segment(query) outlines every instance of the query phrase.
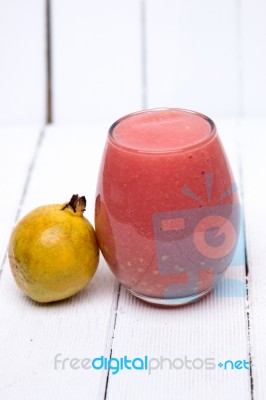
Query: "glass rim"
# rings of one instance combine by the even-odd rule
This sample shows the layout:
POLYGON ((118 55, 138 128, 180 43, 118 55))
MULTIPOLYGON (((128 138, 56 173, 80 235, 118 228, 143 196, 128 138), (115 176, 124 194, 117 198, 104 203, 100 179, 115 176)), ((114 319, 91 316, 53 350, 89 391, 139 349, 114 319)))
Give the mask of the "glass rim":
POLYGON ((124 115, 124 116, 116 120, 110 127, 108 131, 108 137, 112 143, 116 146, 128 151, 131 151, 136 153, 153 154, 162 154, 169 153, 184 152, 200 146, 208 142, 216 135, 217 131, 216 126, 213 120, 204 114, 199 112, 183 108, 169 107, 160 107, 158 108, 144 109, 124 115), (177 111, 195 115, 205 120, 209 123, 210 127, 210 132, 208 136, 196 143, 183 147, 176 147, 165 149, 145 149, 135 148, 121 143, 115 138, 114 131, 117 125, 118 125, 125 120, 135 116, 135 115, 156 112, 158 111, 177 111))

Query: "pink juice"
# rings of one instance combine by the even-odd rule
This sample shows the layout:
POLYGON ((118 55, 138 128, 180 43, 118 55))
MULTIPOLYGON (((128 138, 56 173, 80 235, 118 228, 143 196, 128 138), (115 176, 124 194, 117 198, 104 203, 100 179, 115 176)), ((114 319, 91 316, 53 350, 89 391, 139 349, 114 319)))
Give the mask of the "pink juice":
POLYGON ((238 197, 235 189, 234 180, 229 164, 213 123, 210 119, 200 114, 180 109, 155 109, 132 114, 121 119, 110 128, 98 180, 95 219, 97 238, 103 255, 117 279, 135 295, 145 300, 162 304, 167 300, 178 300, 180 304, 195 300, 211 290, 233 258, 238 235, 239 223, 238 197))

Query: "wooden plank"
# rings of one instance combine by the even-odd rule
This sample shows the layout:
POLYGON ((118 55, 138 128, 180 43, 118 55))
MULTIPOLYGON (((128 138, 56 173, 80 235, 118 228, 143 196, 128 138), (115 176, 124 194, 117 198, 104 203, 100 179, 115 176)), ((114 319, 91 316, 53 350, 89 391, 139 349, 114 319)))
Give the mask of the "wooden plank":
POLYGON ((233 117, 238 113, 239 101, 239 72, 238 47, 239 41, 236 23, 238 16, 237 1, 227 0, 220 2, 215 2, 211 0, 205 0, 201 1, 193 0, 188 1, 184 0, 146 0, 147 6, 146 16, 147 26, 147 81, 148 107, 179 107, 197 110, 213 117, 233 117))
POLYGON ((126 2, 121 0, 89 2, 85 0, 52 0, 52 23, 53 79, 53 92, 54 118, 56 122, 75 122, 94 121, 98 119, 109 118, 111 122, 124 114, 132 112, 141 108, 141 43, 140 10, 139 1, 126 2))
POLYGON ((266 112, 266 84, 265 80, 266 60, 266 29, 264 16, 266 11, 266 4, 264 0, 256 0, 252 1, 246 0, 241 1, 241 17, 242 21, 241 28, 241 72, 243 76, 243 91, 242 95, 243 99, 243 114, 250 117, 264 117, 266 112))
POLYGON ((245 213, 246 234, 247 240, 247 255, 249 271, 248 290, 249 288, 249 306, 251 353, 253 363, 252 370, 254 390, 253 396, 254 400, 261 400, 265 399, 266 392, 265 373, 266 343, 265 344, 266 326, 266 276, 265 271, 266 267, 265 254, 265 237, 266 233, 265 222, 266 215, 265 204, 266 193, 265 172, 266 119, 260 120, 247 120, 242 122, 240 126, 240 135, 242 144, 243 160, 242 165, 244 189, 245 213))
POLYGON ((0 270, 1 268, 12 227, 18 212, 19 205, 23 195, 27 178, 35 152, 40 131, 38 127, 31 126, 19 127, 8 127, 0 126, 0 169, 1 173, 0 186, 0 222, 1 226, 0 233, 0 270))
POLYGON ((30 211, 34 205, 65 202, 70 199, 71 195, 75 193, 86 196, 88 204, 86 210, 87 217, 93 222, 94 218, 94 206, 96 185, 99 166, 106 139, 109 126, 108 123, 92 123, 88 125, 84 124, 68 125, 51 125, 46 128, 45 138, 42 144, 42 150, 38 157, 38 161, 36 165, 37 172, 32 175, 31 182, 31 196, 25 199, 23 210, 25 214, 30 211), (40 182, 47 182, 41 191, 40 189, 40 182))
POLYGON ((1 51, 0 74, 0 123, 9 123, 13 124, 20 123, 43 123, 45 119, 45 32, 45 0, 26 0, 22 2, 15 0, 6 1, 0 0, 0 47, 1 51))
MULTIPOLYGON (((245 280, 244 248, 242 243, 240 247, 241 255, 239 261, 228 268, 224 278, 213 293, 197 303, 189 306, 176 309, 161 309, 146 304, 134 298, 122 288, 119 300, 114 337, 112 345, 112 357, 119 359, 125 355, 131 360, 138 357, 158 358, 159 362, 155 360, 150 361, 155 369, 150 371, 122 370, 114 376, 110 370, 108 385, 108 398, 117 400, 122 399, 150 398, 158 400, 165 398, 172 400, 177 399, 195 400, 199 399, 212 400, 214 395, 217 400, 238 398, 250 400, 251 395, 249 370, 245 369, 240 370, 224 369, 224 365, 227 360, 244 360, 249 361, 249 349, 247 333, 246 299, 245 280), (192 363, 180 367, 186 358, 191 361, 198 359, 204 360, 211 358, 215 365, 213 369, 198 368, 190 369, 192 363), (242 292, 226 292, 225 288, 229 280, 236 282, 242 287, 242 292), (177 369, 173 368, 173 359, 182 359, 176 361, 177 369), (222 367, 217 366, 220 362, 224 363, 222 367), (160 361, 161 357, 168 360, 160 361)), ((218 121, 217 125, 229 157, 235 170, 237 182, 239 180, 237 167, 236 134, 236 123, 228 121, 218 121)), ((201 361, 195 361, 196 368, 201 365, 201 361)))
MULTIPOLYGON (((0 397, 10 400, 14 400, 19 397, 43 400, 50 398, 69 400, 89 398, 94 399, 104 399, 107 371, 81 368, 77 369, 71 368, 68 360, 62 365, 64 358, 77 358, 82 359, 102 356, 109 357, 111 340, 113 329, 117 291, 117 284, 102 259, 99 269, 89 286, 77 295, 67 300, 53 304, 39 305, 26 298, 16 287, 7 264, 3 267, 0 295, 0 315, 2 327, 0 334, 0 397), (56 354, 60 361, 55 365, 56 354)), ((93 217, 95 189, 98 167, 106 134, 106 126, 93 125, 88 127, 52 127, 47 129, 43 142, 32 172, 30 182, 24 201, 21 216, 35 207, 47 203, 65 202, 74 192, 86 195, 88 201, 86 215, 91 221, 93 217)), ((26 141, 23 148, 27 147, 26 141)))

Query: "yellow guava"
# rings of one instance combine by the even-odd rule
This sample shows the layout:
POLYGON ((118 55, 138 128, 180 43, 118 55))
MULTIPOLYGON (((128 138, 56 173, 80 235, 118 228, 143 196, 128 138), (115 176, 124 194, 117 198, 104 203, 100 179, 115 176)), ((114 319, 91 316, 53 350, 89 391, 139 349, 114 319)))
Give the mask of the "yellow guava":
POLYGON ((34 300, 40 302, 51 302, 67 298, 80 291, 92 278, 97 269, 99 260, 99 252, 94 229, 90 223, 83 215, 86 205, 86 200, 84 196, 73 195, 69 203, 47 205, 36 208, 19 221, 12 233, 9 241, 8 254, 11 270, 18 287, 34 300))

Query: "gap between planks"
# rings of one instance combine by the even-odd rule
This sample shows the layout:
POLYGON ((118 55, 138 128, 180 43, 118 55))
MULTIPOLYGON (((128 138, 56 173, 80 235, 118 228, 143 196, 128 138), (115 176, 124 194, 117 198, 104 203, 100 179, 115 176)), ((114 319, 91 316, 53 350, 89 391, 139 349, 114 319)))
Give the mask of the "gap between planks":
MULTIPOLYGON (((20 216, 21 212, 28 189, 30 182, 35 163, 39 153, 45 134, 45 127, 43 127, 40 131, 39 135, 33 154, 31 161, 28 168, 25 181, 22 192, 21 197, 19 201, 17 210, 15 215, 14 224, 16 224, 20 216)), ((1 263, 0 271, 0 275, 3 269, 6 260, 7 254, 7 248, 5 254, 1 263)))
POLYGON ((241 134, 240 136, 241 128, 240 130, 241 124, 242 109, 240 106, 239 113, 239 117, 236 124, 237 136, 237 147, 238 151, 237 154, 237 158, 238 164, 237 164, 239 180, 240 184, 240 197, 242 205, 242 220, 244 233, 244 237, 245 249, 244 247, 245 254, 244 261, 245 259, 246 281, 247 305, 247 310, 246 314, 247 322, 248 349, 250 367, 249 373, 250 379, 250 386, 251 400, 254 400, 254 391, 253 368, 252 350, 251 341, 251 333, 250 310, 250 301, 249 278, 249 266, 247 250, 246 231, 246 227, 244 209, 244 181, 242 164, 243 162, 243 153, 238 149, 241 149, 241 134))

